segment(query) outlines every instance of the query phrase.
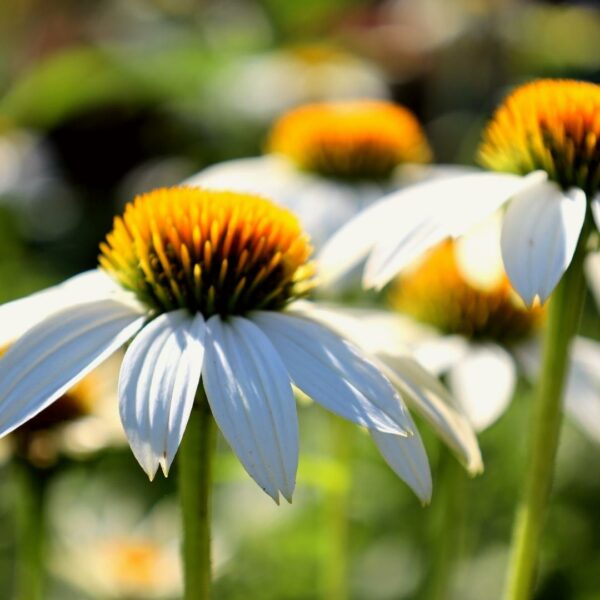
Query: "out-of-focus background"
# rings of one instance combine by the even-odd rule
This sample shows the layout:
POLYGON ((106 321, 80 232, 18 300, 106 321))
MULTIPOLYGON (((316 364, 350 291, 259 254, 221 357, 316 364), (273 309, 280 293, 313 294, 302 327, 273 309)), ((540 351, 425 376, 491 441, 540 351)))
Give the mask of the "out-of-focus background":
MULTIPOLYGON (((512 85, 537 77, 574 77, 600 82, 600 11, 596 2, 553 2, 506 0, 303 0, 1 0, 0 5, 0 302, 8 301, 95 265, 99 243, 125 202, 141 191, 176 183, 216 161, 260 154, 270 122, 288 107, 319 98, 386 97, 409 106, 423 122, 438 162, 472 164, 482 127, 493 108, 512 85)), ((339 435, 338 426, 316 406, 300 406, 301 461, 294 504, 276 507, 245 474, 223 441, 216 460, 214 509, 215 599, 296 600, 330 598, 336 527, 344 528, 349 598, 376 600, 430 598, 435 553, 450 552, 458 556, 447 597, 460 600, 497 598, 502 581, 512 517, 523 469, 530 389, 524 382, 508 414, 481 437, 486 473, 449 491, 437 474, 439 442, 422 426, 434 473, 433 505, 425 509, 385 465, 358 427, 339 435), (449 505, 466 525, 456 547, 444 548, 443 514, 449 505)), ((126 598, 175 598, 179 597, 178 526, 174 477, 149 483, 127 448, 117 442, 88 449, 96 433, 78 429, 68 448, 49 452, 46 438, 27 449, 52 477, 47 492, 49 599, 126 598)), ((554 503, 548 524, 539 600, 600 599, 600 448, 567 423, 560 451, 554 503)), ((20 495, 8 449, 0 480, 0 597, 11 598, 18 564, 15 554, 20 495)), ((588 335, 600 337, 590 300, 585 327, 588 335)), ((112 397, 102 419, 116 420, 117 404, 112 397)))

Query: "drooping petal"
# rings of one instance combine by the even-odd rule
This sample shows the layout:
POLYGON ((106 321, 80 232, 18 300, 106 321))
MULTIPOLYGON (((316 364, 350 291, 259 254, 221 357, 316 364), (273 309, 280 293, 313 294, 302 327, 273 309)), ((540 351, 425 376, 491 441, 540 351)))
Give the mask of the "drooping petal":
POLYGON ((455 454, 471 475, 483 472, 483 464, 477 438, 470 423, 457 405, 457 401, 453 398, 440 382, 412 358, 393 355, 378 355, 385 373, 393 384, 401 393, 410 407, 421 415, 455 454))
POLYGON ((0 348, 12 342, 29 329, 50 315, 65 308, 86 302, 90 302, 119 296, 125 294, 122 290, 109 276, 99 269, 94 269, 75 276, 58 285, 46 289, 17 300, 0 305, 0 348))
POLYGON ((378 241, 366 264, 363 280, 365 286, 380 289, 407 265, 427 250, 448 237, 457 237, 494 212, 518 192, 536 185, 547 177, 545 173, 536 172, 524 177, 502 174, 482 173, 438 180, 406 188, 389 196, 385 202, 393 207, 393 211, 387 210, 385 216, 388 222, 372 223, 367 224, 376 229, 373 233, 378 241))
POLYGON ((102 300, 71 307, 52 315, 24 334, 7 352, 0 360, 0 436, 10 432, 45 408, 120 347, 142 327, 145 317, 132 306, 112 300, 102 300))
POLYGON ((288 372, 278 353, 269 340, 259 328, 247 319, 236 316, 224 322, 219 316, 212 316, 207 323, 207 344, 203 377, 206 394, 216 421, 223 434, 252 478, 278 503, 280 491, 287 500, 291 501, 294 488, 298 459, 298 429, 295 403, 288 372))
POLYGON ((594 297, 599 310, 600 310, 600 252, 593 252, 586 257, 585 264, 585 269, 587 280, 594 297))
POLYGON ((251 318, 269 338, 281 356, 295 385, 315 401, 335 413, 355 423, 384 432, 408 435, 413 434, 409 416, 400 397, 379 369, 354 346, 331 330, 311 320, 290 314, 258 311, 251 314, 251 318))
POLYGON ((481 431, 493 424, 506 410, 512 398, 516 384, 516 369, 513 359, 506 351, 496 344, 480 344, 472 347, 466 355, 449 370, 448 377, 448 383, 456 399, 476 430, 481 431))
POLYGON ((578 337, 574 341, 571 347, 571 360, 565 395, 566 411, 581 429, 585 433, 595 442, 600 443, 600 343, 594 340, 578 337))
POLYGON ((501 238, 502 255, 506 272, 514 288, 528 305, 532 304, 537 295, 543 303, 547 299, 569 265, 575 251, 585 217, 586 209, 586 198, 584 192, 574 187, 565 193, 554 182, 545 182, 520 193, 514 198, 505 214, 501 238))
POLYGON ((383 457, 392 469, 414 492, 424 505, 430 503, 432 492, 432 479, 427 455, 420 436, 413 423, 414 436, 405 437, 381 432, 374 430, 369 430, 372 437, 383 457))
POLYGON ((166 475, 182 439, 192 408, 202 369, 204 350, 205 324, 202 315, 191 316, 187 310, 178 310, 160 315, 140 332, 129 347, 124 358, 119 380, 119 402, 121 419, 134 455, 148 476, 153 479, 160 464, 166 475))
POLYGON ((424 417, 472 474, 480 473, 483 469, 481 454, 476 437, 466 417, 457 410, 455 400, 438 380, 410 356, 402 342, 406 341, 419 360, 444 371, 462 357, 468 349, 466 341, 458 336, 448 336, 441 338, 431 330, 409 322, 403 317, 384 311, 355 309, 333 306, 325 308, 306 302, 296 302, 289 309, 317 320, 332 328, 361 348, 373 354, 382 362, 378 365, 411 406, 424 417), (369 324, 374 324, 371 332, 369 324))
POLYGON ((598 194, 592 199, 591 206, 591 211, 598 230, 600 230, 600 194, 598 194))

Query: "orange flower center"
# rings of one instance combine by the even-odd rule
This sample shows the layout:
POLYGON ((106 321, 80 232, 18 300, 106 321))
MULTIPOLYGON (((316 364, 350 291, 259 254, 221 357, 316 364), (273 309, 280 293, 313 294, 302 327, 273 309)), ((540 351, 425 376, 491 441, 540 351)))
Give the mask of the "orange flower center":
POLYGON ((573 186, 579 187, 591 197, 598 191, 600 184, 600 86, 595 84, 568 80, 540 80, 517 88, 496 111, 484 134, 479 151, 479 160, 485 166, 494 170, 524 174, 540 169, 546 171, 550 178, 566 189, 573 186))
POLYGON ((539 322, 543 311, 541 307, 528 310, 511 287, 505 274, 494 284, 483 289, 475 286, 467 280, 460 270, 456 256, 454 242, 446 241, 430 251, 418 266, 402 275, 392 286, 389 299, 393 307, 448 334, 460 334, 470 338, 491 339, 498 341, 507 341, 521 338, 531 332, 539 322))
POLYGON ((398 165, 407 162, 425 163, 431 159, 431 152, 421 127, 415 116, 407 109, 388 102, 371 100, 308 104, 288 112, 276 122, 271 132, 268 147, 271 152, 283 154, 293 161, 300 168, 329 177, 348 179, 387 179, 398 165))
POLYGON ((207 190, 188 187, 177 187, 156 190, 138 197, 126 207, 124 216, 116 218, 113 230, 101 246, 100 264, 126 288, 134 292, 142 302, 160 313, 180 308, 201 312, 204 316, 238 314, 255 309, 278 310, 290 301, 307 293, 312 287, 313 264, 308 262, 312 249, 296 218, 288 211, 263 198, 251 195, 207 190))

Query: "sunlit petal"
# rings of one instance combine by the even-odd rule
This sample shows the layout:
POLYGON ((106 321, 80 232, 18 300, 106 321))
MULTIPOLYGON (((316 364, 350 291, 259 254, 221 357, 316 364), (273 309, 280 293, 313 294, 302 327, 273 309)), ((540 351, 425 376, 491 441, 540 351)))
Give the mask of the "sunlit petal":
POLYGON ((198 313, 194 318, 184 309, 160 315, 140 332, 126 352, 120 374, 119 387, 120 411, 122 422, 133 452, 141 466, 152 480, 160 464, 166 475, 185 431, 200 379, 203 360, 205 328, 203 316, 198 313))
POLYGON ((145 317, 132 307, 113 300, 102 300, 71 307, 54 314, 31 329, 14 344, 0 360, 0 436, 8 433, 44 409, 120 347, 142 327, 145 317))
POLYGON ((586 209, 586 198, 584 192, 576 188, 563 192, 555 183, 546 182, 522 192, 512 201, 504 217, 501 241, 503 260, 506 272, 513 286, 527 304, 531 305, 537 295, 543 303, 547 299, 569 265, 575 251, 585 217, 586 209))
POLYGON ((438 180, 406 188, 389 196, 384 202, 393 206, 393 210, 388 210, 385 215, 387 222, 365 224, 376 229, 372 233, 378 240, 366 265, 363 279, 365 286, 380 289, 407 265, 427 250, 448 237, 456 237, 466 232, 476 224, 495 211, 518 192, 535 185, 546 178, 546 174, 537 172, 525 177, 502 174, 482 173, 438 180))
POLYGON ((371 429, 400 434, 412 434, 410 419, 401 398, 376 366, 359 352, 357 348, 326 327, 302 317, 278 313, 256 312, 251 314, 252 320, 264 331, 280 354, 295 385, 315 401, 342 417, 371 429))
POLYGON ((494 344, 480 344, 472 347, 466 355, 449 370, 448 377, 448 382, 454 396, 476 430, 481 431, 493 424, 506 410, 512 398, 516 384, 516 368, 512 357, 503 349, 499 346, 494 344))
POLYGON ((291 501, 294 488, 298 459, 298 429, 295 403, 288 373, 276 350, 259 328, 247 319, 236 316, 224 322, 219 316, 213 316, 207 321, 208 336, 203 380, 207 397, 216 421, 223 434, 252 478, 278 503, 280 491, 287 500, 291 501))

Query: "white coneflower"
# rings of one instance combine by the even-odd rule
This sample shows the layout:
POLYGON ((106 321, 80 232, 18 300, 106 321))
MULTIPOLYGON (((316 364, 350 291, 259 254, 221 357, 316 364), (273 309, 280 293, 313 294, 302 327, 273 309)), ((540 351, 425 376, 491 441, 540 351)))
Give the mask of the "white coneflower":
MULTIPOLYGON (((160 467, 167 473, 183 436, 200 381, 217 424, 250 475, 277 502, 280 493, 290 501, 294 489, 298 454, 298 431, 292 383, 324 407, 368 429, 390 464, 425 502, 430 498, 431 483, 427 460, 420 438, 398 393, 374 363, 349 342, 311 318, 310 302, 295 310, 292 302, 312 289, 311 248, 294 215, 260 197, 183 187, 158 190, 137 198, 116 221, 102 248, 101 270, 78 276, 67 283, 0 308, 0 324, 16 333, 35 324, 13 344, 0 361, 0 433, 8 433, 34 417, 132 337, 120 371, 119 396, 121 418, 134 455, 151 479, 160 467), (47 298, 55 312, 41 321, 39 307, 47 298), (119 283, 110 282, 107 272, 119 283)), ((479 453, 471 431, 462 431, 468 450, 467 462, 479 453)), ((406 395, 427 397, 407 374, 406 395)), ((439 427, 453 428, 449 417, 439 427)), ((426 386, 428 377, 421 373, 419 381, 426 386)))

